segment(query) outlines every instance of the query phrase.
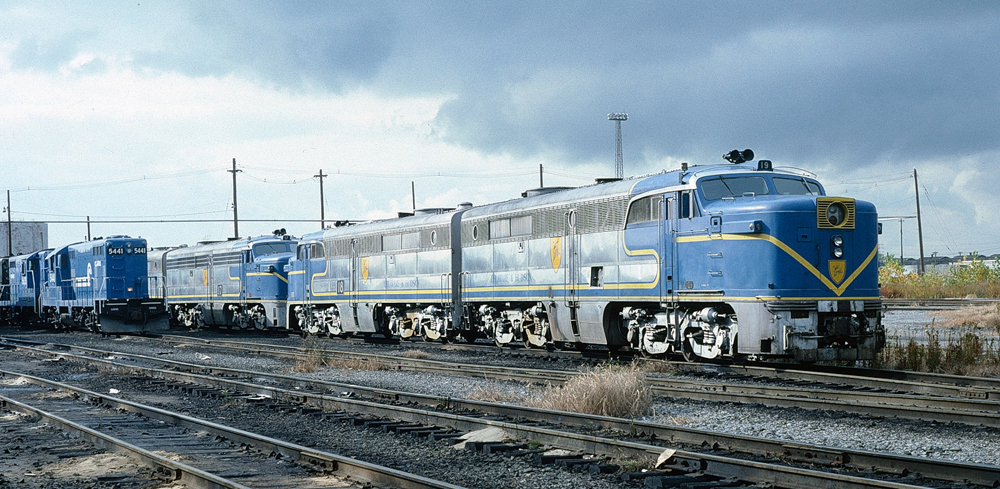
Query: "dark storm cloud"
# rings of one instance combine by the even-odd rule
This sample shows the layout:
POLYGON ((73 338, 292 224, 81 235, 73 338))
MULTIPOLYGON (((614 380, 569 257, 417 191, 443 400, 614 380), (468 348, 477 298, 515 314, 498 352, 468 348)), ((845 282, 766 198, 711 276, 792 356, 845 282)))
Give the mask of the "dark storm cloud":
MULTIPOLYGON (((667 156, 715 159, 729 148, 751 146, 771 157, 788 160, 819 159, 866 163, 973 153, 993 148, 1000 132, 996 107, 1000 97, 1000 6, 990 2, 794 2, 459 2, 194 3, 161 49, 140 51, 132 57, 141 67, 203 75, 235 74, 293 90, 316 89, 343 92, 362 87, 393 95, 450 95, 436 120, 440 134, 451 141, 482 152, 525 156, 552 151, 574 160, 609 157, 612 128, 605 115, 615 110, 631 113, 624 127, 627 160, 667 156)), ((12 58, 18 66, 51 66, 71 56, 72 38, 47 44, 23 42, 12 58)))
MULTIPOLYGON (((631 120, 625 123, 626 150, 634 160, 640 154, 715 158, 730 147, 751 145, 787 159, 831 158, 865 163, 886 158, 930 158, 957 152, 975 152, 992 148, 997 138, 998 66, 992 60, 1000 59, 1000 17, 992 4, 869 4, 825 4, 640 4, 538 7, 520 7, 502 11, 462 11, 451 16, 445 30, 460 32, 437 40, 437 44, 456 53, 438 69, 455 79, 441 81, 458 95, 441 109, 440 122, 451 139, 483 151, 523 154, 557 148, 572 157, 587 158, 609 154, 611 125, 604 118, 608 111, 629 111, 631 120)), ((415 46, 435 45, 428 39, 415 46)))
POLYGON ((225 75, 233 73, 280 86, 296 88, 314 84, 337 90, 369 80, 376 74, 391 52, 396 41, 395 19, 368 5, 326 2, 306 3, 240 2, 195 3, 188 13, 190 23, 160 50, 139 52, 134 57, 138 65, 182 72, 194 75, 225 75))

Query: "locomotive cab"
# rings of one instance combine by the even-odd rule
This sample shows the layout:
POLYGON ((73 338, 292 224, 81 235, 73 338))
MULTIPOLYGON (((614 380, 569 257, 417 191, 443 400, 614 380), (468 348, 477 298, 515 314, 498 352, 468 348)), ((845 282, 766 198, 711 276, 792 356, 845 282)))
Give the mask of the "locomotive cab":
POLYGON ((799 361, 871 359, 884 345, 877 280, 877 217, 873 204, 848 198, 826 196, 821 184, 809 174, 774 170, 767 160, 682 172, 678 178, 682 189, 693 189, 691 210, 683 209, 681 198, 686 192, 664 192, 661 272, 665 278, 664 307, 657 311, 627 306, 623 312, 632 345, 648 353, 681 353, 688 358, 744 357, 793 359, 799 361))

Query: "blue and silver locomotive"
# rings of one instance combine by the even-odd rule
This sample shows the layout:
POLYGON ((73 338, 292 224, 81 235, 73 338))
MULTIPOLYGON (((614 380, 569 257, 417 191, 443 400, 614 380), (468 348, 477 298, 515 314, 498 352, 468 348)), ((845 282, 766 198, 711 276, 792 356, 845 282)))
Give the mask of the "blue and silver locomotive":
POLYGON ((634 350, 653 355, 678 354, 688 358, 771 358, 804 361, 871 359, 885 345, 877 280, 877 219, 873 204, 829 195, 810 173, 773 169, 769 160, 752 161, 750 150, 727 154, 732 164, 696 167, 574 189, 546 188, 527 191, 521 199, 481 206, 433 210, 411 217, 332 229, 304 236, 289 269, 289 323, 311 332, 379 334, 422 337, 426 340, 488 337, 501 346, 517 342, 526 347, 602 347, 634 350))
POLYGON ((411 217, 335 228, 303 236, 299 242, 296 259, 289 264, 289 324, 311 334, 324 333, 335 335, 346 333, 394 335, 404 338, 419 336, 429 339, 447 338, 460 333, 462 306, 458 280, 461 268, 460 244, 457 238, 463 209, 458 211, 443 209, 426 209, 411 217))
POLYGON ((149 286, 146 265, 147 244, 145 239, 125 236, 114 236, 65 246, 47 253, 42 264, 44 279, 41 283, 40 302, 40 318, 58 327, 80 328, 107 333, 145 333, 166 330, 169 326, 165 309, 161 301, 149 297, 149 286))
POLYGON ((287 282, 287 273, 283 270, 294 252, 296 242, 286 235, 259 237, 201 244, 176 248, 157 253, 155 260, 161 263, 151 263, 149 268, 162 270, 165 302, 176 322, 187 327, 220 326, 235 329, 285 329, 287 282))

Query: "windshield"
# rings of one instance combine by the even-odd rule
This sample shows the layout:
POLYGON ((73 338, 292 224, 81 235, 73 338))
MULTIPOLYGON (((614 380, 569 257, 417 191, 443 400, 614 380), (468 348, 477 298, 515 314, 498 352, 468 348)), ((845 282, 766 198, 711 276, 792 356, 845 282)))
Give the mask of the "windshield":
POLYGON ((818 183, 801 178, 792 178, 774 177, 773 182, 777 193, 781 195, 813 195, 818 196, 822 194, 818 183))
POLYGON ((703 180, 699 182, 704 196, 706 200, 715 200, 727 197, 735 197, 764 195, 769 193, 765 178, 757 176, 738 176, 736 177, 723 177, 715 179, 703 180))
POLYGON ((260 256, 278 253, 290 252, 290 243, 264 243, 262 244, 258 244, 253 247, 254 256, 260 256))

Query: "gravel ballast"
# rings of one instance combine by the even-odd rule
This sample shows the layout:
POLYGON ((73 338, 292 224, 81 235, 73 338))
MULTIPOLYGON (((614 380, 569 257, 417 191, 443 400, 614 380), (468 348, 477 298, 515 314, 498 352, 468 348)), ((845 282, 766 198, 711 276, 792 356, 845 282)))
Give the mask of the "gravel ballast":
MULTIPOLYGON (((752 404, 722 403, 677 399, 655 398, 653 414, 645 419, 699 429, 847 449, 876 451, 1000 466, 1000 429, 894 419, 885 419, 834 412, 772 407, 752 404)), ((539 393, 540 387, 521 383, 445 375, 430 375, 405 371, 325 369, 317 372, 294 374, 304 377, 448 397, 469 397, 472 392, 491 393, 512 399, 523 398, 539 393)), ((261 355, 236 355, 193 342, 181 348, 157 344, 155 339, 130 337, 104 338, 95 335, 31 334, 33 340, 78 344, 84 346, 159 357, 172 360, 231 368, 271 372, 292 373, 292 361, 261 355)), ((412 348, 406 345, 381 345, 361 344, 321 338, 317 344, 323 348, 387 354, 402 352, 412 348)), ((503 363, 504 357, 494 352, 441 351, 428 350, 438 360, 486 364, 503 363)), ((553 369, 574 369, 578 367, 569 362, 535 361, 528 358, 511 359, 518 366, 553 369)), ((290 346, 304 346, 304 340, 297 337, 258 338, 252 341, 290 346)), ((230 334, 216 337, 238 339, 230 334)))

